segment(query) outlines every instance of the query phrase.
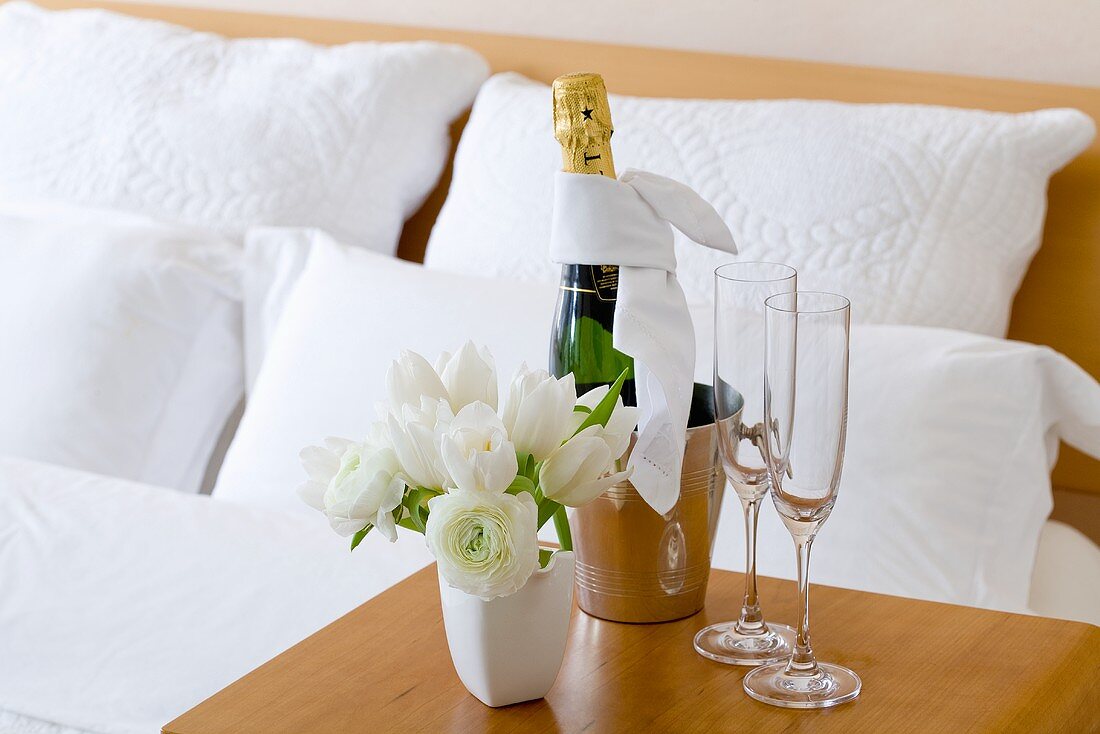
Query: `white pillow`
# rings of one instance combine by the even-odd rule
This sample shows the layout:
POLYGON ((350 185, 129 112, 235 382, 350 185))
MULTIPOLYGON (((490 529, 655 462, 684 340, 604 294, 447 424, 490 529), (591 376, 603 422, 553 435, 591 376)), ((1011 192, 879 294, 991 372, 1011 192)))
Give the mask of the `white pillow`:
POLYGON ((327 48, 292 39, 234 39, 99 10, 46 11, 24 2, 9 2, 0 7, 0 198, 29 194, 131 210, 164 219, 215 228, 234 237, 253 224, 319 225, 363 247, 394 253, 402 225, 432 189, 450 151, 448 124, 469 105, 488 72, 485 61, 470 49, 434 43, 356 43, 327 48))
MULTIPOLYGON (((524 359, 533 366, 544 366, 548 358, 548 338, 556 295, 556 287, 492 281, 428 271, 422 266, 349 248, 316 231, 276 231, 249 233, 246 248, 250 261, 274 252, 289 270, 275 280, 291 279, 303 260, 288 253, 295 248, 309 252, 305 267, 284 306, 270 304, 269 318, 283 311, 270 342, 262 346, 251 333, 249 340, 264 359, 240 425, 224 461, 213 492, 220 498, 320 517, 297 498, 294 489, 304 478, 298 456, 299 450, 328 436, 362 437, 377 418, 376 404, 383 401, 386 370, 405 348, 423 352, 432 359, 445 348, 453 350, 469 339, 488 345, 508 378, 524 359), (281 234, 286 240, 281 248, 274 239, 281 234)), ((255 322, 249 321, 247 331, 254 331, 255 322)))
MULTIPOLYGON (((1041 240, 1048 177, 1088 145, 1095 129, 1090 118, 1075 109, 1012 114, 911 105, 860 105, 815 101, 703 101, 611 97, 617 170, 633 167, 666 175, 690 185, 713 204, 729 225, 745 259, 785 262, 799 269, 800 287, 840 292, 851 298, 856 322, 941 326, 1004 336, 1012 299, 1041 240)), ((430 267, 466 273, 557 283, 560 269, 547 260, 554 170, 560 169, 560 151, 552 135, 549 88, 514 74, 501 74, 483 85, 459 145, 450 193, 431 236, 426 261, 430 267)), ((729 257, 696 245, 677 233, 678 274, 691 303, 709 302, 714 268, 729 257)))
POLYGON ((136 215, 53 204, 0 202, 0 421, 0 454, 20 456, 196 492, 216 439, 242 391, 239 278, 240 248, 212 235, 182 227, 159 224, 136 215))
POLYGON ((95 732, 149 734, 243 675, 431 561, 422 537, 407 535, 394 546, 372 533, 355 553, 323 523, 148 486, 30 462, 0 459, 0 666, 0 708, 95 732))
MULTIPOLYGON (((1060 437, 1093 454, 1100 454, 1100 386, 1066 358, 1048 349, 955 331, 913 327, 862 326, 853 328, 848 443, 840 499, 815 551, 816 582, 1017 611, 1025 608, 1040 529, 1051 508, 1049 473, 1060 437)), ((469 338, 490 345, 504 374, 523 360, 545 365, 556 288, 452 275, 351 250, 317 234, 287 234, 313 250, 275 330, 249 404, 214 491, 217 497, 315 516, 293 492, 305 476, 296 458, 300 449, 329 435, 362 437, 375 417, 374 405, 384 399, 386 366, 404 348, 417 349, 431 358, 469 338)), ((760 545, 760 573, 790 577, 793 573, 793 543, 769 506, 764 513, 760 545)), ((740 509, 732 492, 727 497, 716 554, 717 566, 743 568, 740 509)), ((695 313, 701 348, 697 377, 706 379, 710 361, 709 311, 695 313)))
POLYGON ((310 255, 311 245, 315 238, 328 239, 328 235, 313 229, 293 229, 256 227, 248 231, 245 241, 242 279, 244 355, 246 379, 246 390, 251 390, 283 310, 310 255))
MULTIPOLYGON (((1100 384, 1067 358, 1045 347, 935 328, 868 325, 852 328, 848 433, 839 498, 814 547, 813 581, 823 584, 1019 612, 1028 611, 1033 568, 1042 528, 1053 506, 1049 474, 1057 458, 1059 438, 1100 459, 1100 384)), ((770 506, 760 517, 758 572, 770 576, 793 577, 794 544, 775 511, 770 506)), ((743 523, 733 502, 721 518, 714 563, 720 567, 743 569, 743 523)))

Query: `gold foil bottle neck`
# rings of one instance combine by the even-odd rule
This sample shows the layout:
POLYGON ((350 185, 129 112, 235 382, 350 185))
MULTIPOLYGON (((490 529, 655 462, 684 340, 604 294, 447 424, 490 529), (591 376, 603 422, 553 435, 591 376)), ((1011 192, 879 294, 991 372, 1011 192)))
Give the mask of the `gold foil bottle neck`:
POLYGON ((562 149, 564 171, 574 173, 599 174, 612 178, 616 177, 610 142, 613 133, 613 129, 605 84, 601 76, 594 73, 572 73, 557 78, 553 84, 553 106, 554 134, 562 149))

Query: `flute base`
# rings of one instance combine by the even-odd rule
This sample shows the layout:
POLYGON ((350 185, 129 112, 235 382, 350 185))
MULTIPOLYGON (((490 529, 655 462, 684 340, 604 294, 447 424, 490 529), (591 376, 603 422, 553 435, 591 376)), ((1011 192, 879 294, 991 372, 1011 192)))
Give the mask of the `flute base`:
POLYGON ((827 708, 851 701, 859 696, 861 689, 861 680, 855 672, 838 665, 818 662, 818 672, 813 675, 795 675, 787 673, 787 662, 758 667, 743 678, 743 688, 749 696, 764 703, 779 707, 803 709, 827 708))
POLYGON ((737 631, 737 622, 726 622, 712 625, 700 630, 695 637, 693 644, 696 651, 704 657, 725 664, 749 666, 757 666, 789 659, 793 648, 796 632, 789 626, 764 622, 764 630, 755 634, 745 634, 737 631))

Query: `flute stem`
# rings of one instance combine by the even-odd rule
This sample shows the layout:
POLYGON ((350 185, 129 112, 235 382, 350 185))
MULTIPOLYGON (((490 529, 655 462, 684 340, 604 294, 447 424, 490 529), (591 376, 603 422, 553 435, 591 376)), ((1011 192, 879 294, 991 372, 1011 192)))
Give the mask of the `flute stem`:
POLYGON ((797 573, 800 607, 800 613, 794 649, 785 672, 790 675, 811 676, 818 674, 818 666, 810 642, 809 615, 809 565, 810 553, 813 536, 794 536, 797 555, 797 573))
POLYGON ((745 522, 746 556, 745 590, 741 613, 735 628, 738 633, 745 635, 762 634, 768 631, 760 609, 758 593, 756 565, 756 547, 758 520, 761 500, 759 499, 741 500, 745 522))

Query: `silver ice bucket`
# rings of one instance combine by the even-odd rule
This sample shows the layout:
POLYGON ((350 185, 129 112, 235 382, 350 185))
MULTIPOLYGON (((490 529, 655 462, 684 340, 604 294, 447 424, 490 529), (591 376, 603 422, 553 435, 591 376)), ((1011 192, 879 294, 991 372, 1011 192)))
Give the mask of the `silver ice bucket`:
POLYGON ((703 608, 710 569, 711 554, 724 489, 724 478, 719 458, 711 388, 695 385, 678 503, 666 515, 659 515, 647 505, 629 481, 612 486, 602 497, 576 510, 572 516, 578 605, 589 615, 618 622, 645 623, 670 621, 694 614, 703 608))

